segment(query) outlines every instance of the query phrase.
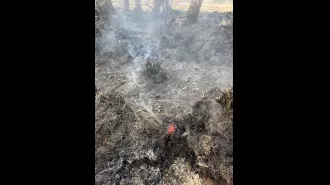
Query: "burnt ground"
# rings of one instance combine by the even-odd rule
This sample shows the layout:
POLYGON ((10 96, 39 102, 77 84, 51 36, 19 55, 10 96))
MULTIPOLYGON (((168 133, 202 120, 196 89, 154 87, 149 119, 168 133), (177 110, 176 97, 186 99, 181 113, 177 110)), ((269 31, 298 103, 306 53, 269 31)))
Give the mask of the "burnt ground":
POLYGON ((201 13, 197 25, 184 26, 184 16, 176 15, 160 18, 150 13, 123 13, 119 11, 111 19, 111 25, 106 27, 96 27, 97 32, 95 53, 96 63, 95 69, 96 73, 95 80, 97 89, 96 98, 96 105, 95 134, 96 138, 95 153, 95 176, 96 184, 232 184, 232 164, 233 160, 232 147, 232 83, 232 13, 201 13), (175 122, 176 130, 172 136, 167 136, 167 126, 170 121, 175 122))

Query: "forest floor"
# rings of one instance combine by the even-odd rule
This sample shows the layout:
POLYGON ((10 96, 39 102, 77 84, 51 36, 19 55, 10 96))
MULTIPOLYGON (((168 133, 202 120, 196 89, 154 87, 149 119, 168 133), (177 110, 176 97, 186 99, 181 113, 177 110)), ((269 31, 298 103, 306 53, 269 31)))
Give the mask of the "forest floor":
POLYGON ((95 166, 96 184, 190 184, 232 184, 232 166, 233 160, 232 147, 232 96, 233 56, 232 13, 200 13, 197 24, 188 26, 184 25, 185 15, 179 12, 170 16, 160 18, 151 13, 125 13, 118 10, 112 17, 110 26, 99 28, 100 32, 96 35, 95 70, 95 81, 97 89, 95 111, 96 116, 95 123, 95 166), (167 130, 170 122, 174 122, 175 132, 169 136, 167 130))

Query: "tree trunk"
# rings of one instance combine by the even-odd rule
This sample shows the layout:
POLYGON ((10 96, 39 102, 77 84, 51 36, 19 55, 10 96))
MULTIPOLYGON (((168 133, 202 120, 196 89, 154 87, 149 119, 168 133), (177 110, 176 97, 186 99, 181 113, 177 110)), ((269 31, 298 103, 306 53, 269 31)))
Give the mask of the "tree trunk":
POLYGON ((125 11, 130 11, 130 5, 129 0, 123 0, 124 8, 125 11))
POLYGON ((188 24, 195 24, 197 21, 197 19, 200 9, 203 0, 191 0, 191 2, 188 10, 187 21, 188 24))
POLYGON ((171 9, 170 4, 170 0, 161 0, 162 8, 162 12, 165 13, 169 12, 171 9))
POLYGON ((163 12, 163 14, 167 12, 166 3, 167 0, 161 0, 162 14, 163 12))
POLYGON ((171 1, 172 0, 165 0, 166 8, 167 11, 170 11, 171 9, 171 4, 172 6, 171 1))
POLYGON ((161 4, 161 0, 155 0, 153 1, 154 3, 154 10, 156 13, 160 13, 161 4))
POLYGON ((171 12, 172 8, 172 4, 171 0, 165 0, 166 7, 166 11, 169 12, 171 12))
POLYGON ((142 11, 141 0, 135 0, 135 10, 139 12, 142 11))

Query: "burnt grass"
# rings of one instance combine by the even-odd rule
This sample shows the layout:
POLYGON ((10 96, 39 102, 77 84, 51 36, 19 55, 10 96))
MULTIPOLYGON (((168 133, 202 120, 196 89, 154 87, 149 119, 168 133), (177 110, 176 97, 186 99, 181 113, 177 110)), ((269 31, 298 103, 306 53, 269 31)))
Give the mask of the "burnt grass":
MULTIPOLYGON (((202 179, 211 179, 213 184, 232 185, 233 144, 232 137, 232 90, 225 91, 218 89, 214 89, 208 92, 205 97, 195 102, 191 113, 179 117, 167 116, 161 117, 160 124, 149 118, 138 115, 136 110, 130 103, 125 101, 127 97, 113 89, 106 91, 98 86, 94 88, 96 92, 95 123, 95 180, 97 185, 119 184, 123 185, 138 184, 174 184, 166 182, 170 169, 178 158, 184 159, 190 169, 202 179), (168 122, 176 122, 176 131, 168 137, 166 130, 168 122)), ((174 58, 178 61, 190 61, 198 63, 205 61, 213 62, 208 58, 224 63, 231 58, 231 32, 232 28, 227 26, 215 27, 208 21, 201 20, 198 26, 181 27, 181 18, 177 18, 159 34, 159 48, 155 48, 149 45, 142 39, 136 36, 128 30, 113 29, 115 34, 120 43, 110 41, 104 44, 99 36, 105 33, 96 29, 97 40, 96 55, 104 57, 99 61, 98 65, 107 65, 117 69, 124 65, 131 65, 136 57, 146 58, 146 62, 142 67, 141 77, 149 84, 148 88, 152 89, 158 84, 162 84, 171 80, 170 73, 162 68, 159 58, 174 58), (213 39, 199 28, 207 29, 212 28, 210 35, 215 35, 213 39), (200 35, 186 34, 189 28, 200 35), (222 45, 216 46, 221 41, 222 45), (224 34, 219 36, 218 32, 224 34)), ((210 13, 209 17, 213 18, 215 23, 224 16, 210 13)), ((177 178, 173 175, 168 178, 177 178)))
MULTIPOLYGON (((214 135, 214 141, 220 144, 211 148, 212 152, 208 155, 196 153, 196 148, 192 148, 189 144, 189 139, 197 145, 198 141, 195 141, 189 137, 183 135, 189 126, 190 131, 190 135, 194 135, 198 137, 204 135, 212 135, 207 129, 205 123, 208 123, 212 116, 209 111, 210 109, 210 103, 213 99, 205 98, 195 104, 193 112, 185 116, 181 119, 175 119, 167 118, 161 121, 165 123, 173 121, 177 124, 177 128, 173 135, 167 136, 163 133, 163 137, 159 137, 159 132, 142 132, 141 135, 130 135, 132 125, 136 119, 132 110, 129 106, 125 106, 125 100, 118 94, 113 92, 98 98, 103 107, 103 112, 110 113, 117 118, 105 123, 96 130, 96 147, 98 148, 104 145, 106 137, 110 137, 113 143, 112 148, 106 148, 107 152, 101 154, 96 151, 96 173, 100 173, 103 169, 114 168, 107 172, 104 179, 96 182, 96 184, 104 184, 108 182, 119 184, 135 184, 133 177, 137 175, 144 180, 143 184, 159 184, 161 180, 166 172, 178 157, 183 158, 188 162, 193 170, 202 177, 212 178, 215 184, 228 184, 226 180, 222 177, 216 171, 221 163, 225 160, 231 159, 227 165, 232 165, 232 141, 230 141, 218 135, 214 135), (148 145, 157 155, 156 159, 152 159, 146 156, 142 157, 134 157, 129 150, 125 151, 125 148, 130 147, 131 139, 137 140, 139 144, 145 146, 144 150, 148 150, 148 145), (205 163, 211 167, 202 167, 197 164, 197 156, 199 155, 206 158, 205 163), (152 138, 160 138, 153 142, 147 143, 152 138), (159 169, 159 172, 155 175, 152 169, 159 169), (112 161, 114 166, 105 165, 112 161), (148 139, 145 140, 139 139, 140 137, 148 139), (117 153, 121 150, 122 154, 117 153)), ((99 119, 105 118, 100 116, 99 119)), ((131 145, 131 149, 135 149, 131 145)))
POLYGON ((168 74, 161 68, 161 64, 158 62, 152 62, 154 61, 150 58, 149 57, 146 63, 145 68, 143 72, 145 79, 150 80, 151 80, 151 82, 155 84, 159 84, 164 82, 168 80, 168 74))

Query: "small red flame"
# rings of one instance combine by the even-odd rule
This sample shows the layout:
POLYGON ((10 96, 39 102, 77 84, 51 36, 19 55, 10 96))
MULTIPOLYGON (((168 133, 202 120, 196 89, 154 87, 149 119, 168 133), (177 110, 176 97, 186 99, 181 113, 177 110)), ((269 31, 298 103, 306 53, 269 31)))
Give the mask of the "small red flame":
POLYGON ((175 127, 173 122, 171 122, 169 127, 168 128, 168 135, 170 135, 174 133, 176 128, 175 127))

